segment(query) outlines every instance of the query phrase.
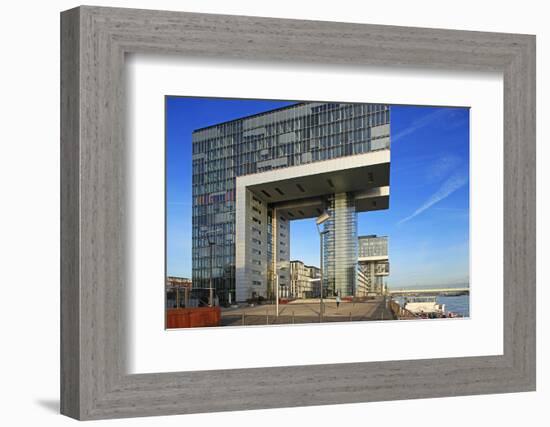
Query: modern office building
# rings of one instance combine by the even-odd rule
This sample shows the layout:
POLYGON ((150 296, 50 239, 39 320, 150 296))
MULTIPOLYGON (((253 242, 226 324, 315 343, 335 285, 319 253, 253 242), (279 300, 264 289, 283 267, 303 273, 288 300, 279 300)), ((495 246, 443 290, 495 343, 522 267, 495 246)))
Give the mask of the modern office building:
POLYGON ((290 263, 290 287, 287 297, 296 298, 300 299, 305 298, 313 298, 319 296, 320 271, 319 267, 306 265, 302 261, 296 260, 292 260, 290 263))
POLYGON ((293 105, 195 130, 193 134, 193 278, 193 289, 208 289, 211 280, 221 302, 240 301, 259 296, 273 298, 277 282, 281 290, 290 288, 290 228, 292 220, 315 217, 327 211, 331 218, 321 226, 327 231, 324 235, 323 285, 327 295, 339 294, 343 296, 355 295, 357 288, 357 213, 372 210, 387 209, 389 202, 390 139, 390 106, 380 104, 349 104, 308 102, 293 105))
POLYGON ((384 280, 389 274, 388 240, 387 236, 366 235, 368 236, 359 236, 358 241, 358 260, 359 270, 365 279, 364 284, 358 292, 363 295, 376 294, 378 295, 383 294, 386 292, 384 280))

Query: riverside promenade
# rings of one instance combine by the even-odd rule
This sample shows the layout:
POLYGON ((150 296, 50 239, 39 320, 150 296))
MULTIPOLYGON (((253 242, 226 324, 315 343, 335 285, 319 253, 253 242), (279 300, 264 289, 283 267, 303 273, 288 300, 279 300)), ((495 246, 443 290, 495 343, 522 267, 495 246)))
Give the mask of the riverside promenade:
POLYGON ((329 322, 367 321, 393 320, 394 318, 389 306, 381 296, 374 299, 363 302, 348 302, 342 301, 338 308, 334 299, 324 299, 324 313, 321 317, 319 300, 298 300, 285 304, 279 304, 279 316, 276 315, 276 304, 266 304, 222 309, 220 326, 262 325, 285 324, 295 324, 329 322))

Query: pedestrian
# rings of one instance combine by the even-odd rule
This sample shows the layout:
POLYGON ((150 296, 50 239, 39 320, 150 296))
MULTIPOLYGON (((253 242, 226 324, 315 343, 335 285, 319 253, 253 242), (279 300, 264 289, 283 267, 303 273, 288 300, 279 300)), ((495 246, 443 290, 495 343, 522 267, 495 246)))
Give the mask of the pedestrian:
POLYGON ((338 310, 340 303, 340 297, 338 294, 336 297, 336 304, 338 310))

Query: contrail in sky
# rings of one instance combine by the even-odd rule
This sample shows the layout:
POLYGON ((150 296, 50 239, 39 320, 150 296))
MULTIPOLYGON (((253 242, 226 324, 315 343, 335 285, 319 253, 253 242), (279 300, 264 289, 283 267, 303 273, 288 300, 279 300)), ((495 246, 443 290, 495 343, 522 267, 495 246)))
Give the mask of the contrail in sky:
POLYGON ((401 224, 410 220, 426 210, 435 204, 443 200, 462 187, 467 183, 467 177, 464 173, 457 172, 450 176, 432 196, 422 205, 417 209, 409 216, 399 221, 398 224, 401 224))
POLYGON ((400 132, 392 136, 391 142, 394 143, 403 137, 410 134, 427 125, 441 116, 446 114, 449 112, 445 109, 440 109, 431 113, 413 122, 411 125, 400 132))

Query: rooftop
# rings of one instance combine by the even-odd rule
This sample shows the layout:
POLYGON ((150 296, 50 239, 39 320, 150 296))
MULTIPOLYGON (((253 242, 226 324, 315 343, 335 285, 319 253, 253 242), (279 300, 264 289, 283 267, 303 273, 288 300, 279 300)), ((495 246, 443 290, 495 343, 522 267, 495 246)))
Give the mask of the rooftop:
MULTIPOLYGON (((212 128, 222 125, 230 123, 239 121, 245 119, 256 117, 269 114, 274 112, 292 108, 302 105, 308 104, 313 102, 293 101, 286 101, 289 102, 295 102, 294 104, 273 109, 237 118, 198 128, 192 131, 193 133, 212 128)), ((277 100, 272 100, 275 101, 277 100)))

